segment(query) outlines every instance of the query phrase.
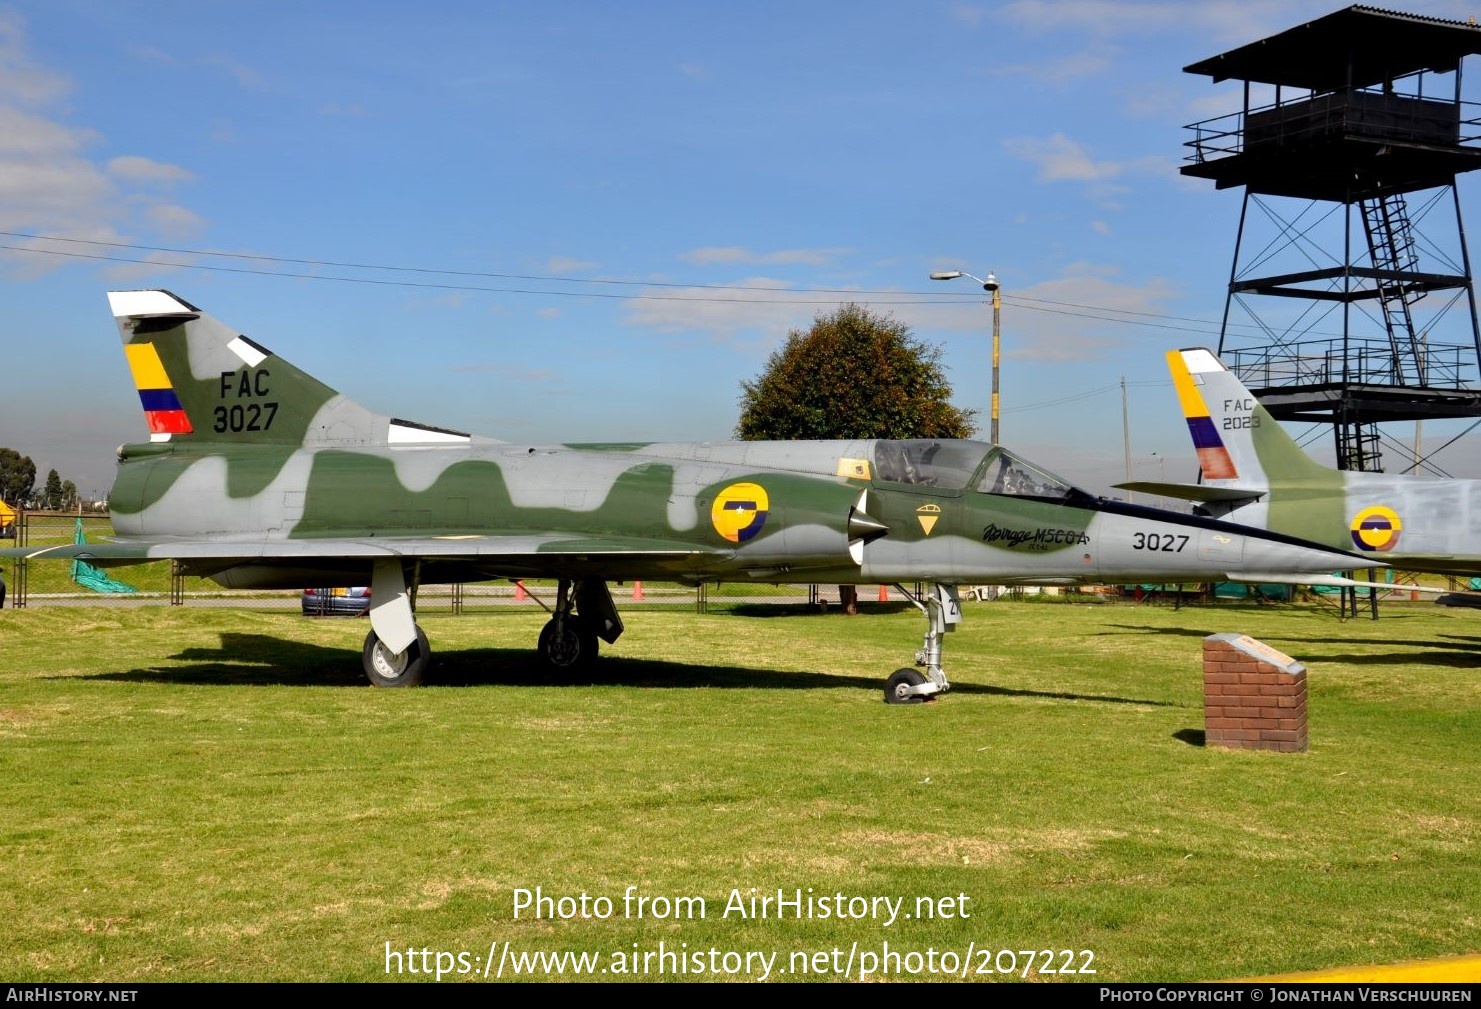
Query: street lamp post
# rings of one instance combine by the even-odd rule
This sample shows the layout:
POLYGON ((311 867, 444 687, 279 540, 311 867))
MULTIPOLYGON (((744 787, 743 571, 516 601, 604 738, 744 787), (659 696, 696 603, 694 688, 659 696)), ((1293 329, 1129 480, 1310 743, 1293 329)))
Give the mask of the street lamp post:
POLYGON ((966 277, 981 284, 984 290, 992 293, 992 347, 990 421, 990 442, 995 445, 999 443, 1000 311, 1001 307, 1000 282, 993 272, 989 272, 985 280, 963 271, 947 271, 930 273, 931 280, 951 280, 966 277))

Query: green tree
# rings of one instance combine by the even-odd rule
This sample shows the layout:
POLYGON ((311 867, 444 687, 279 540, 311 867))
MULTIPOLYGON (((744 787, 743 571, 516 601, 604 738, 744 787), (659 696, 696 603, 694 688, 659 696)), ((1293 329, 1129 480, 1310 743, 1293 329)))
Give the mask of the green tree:
POLYGON ((0 446, 0 498, 12 505, 18 505, 28 497, 34 487, 36 468, 30 457, 21 455, 15 450, 0 446))
POLYGON ((847 304, 830 314, 819 314, 808 331, 792 330, 783 346, 773 352, 758 379, 742 382, 741 415, 735 432, 741 440, 849 439, 854 438, 962 438, 971 436, 975 411, 963 410, 950 404, 951 389, 940 362, 941 350, 915 339, 906 324, 854 304, 847 304))
POLYGON ((50 469, 44 485, 42 507, 47 510, 59 510, 62 506, 62 485, 59 475, 55 469, 50 469))
MULTIPOLYGON (((915 339, 908 327, 888 315, 873 314, 865 307, 849 303, 830 314, 819 314, 808 331, 792 330, 783 346, 772 354, 759 378, 742 384, 742 413, 735 432, 741 440, 964 438, 972 435, 974 411, 959 409, 950 403, 951 389, 940 363, 941 350, 915 339)), ((857 613, 857 587, 839 585, 840 603, 846 613, 857 613)))
POLYGON ((75 483, 69 479, 61 482, 61 508, 69 512, 78 511, 78 493, 75 483))

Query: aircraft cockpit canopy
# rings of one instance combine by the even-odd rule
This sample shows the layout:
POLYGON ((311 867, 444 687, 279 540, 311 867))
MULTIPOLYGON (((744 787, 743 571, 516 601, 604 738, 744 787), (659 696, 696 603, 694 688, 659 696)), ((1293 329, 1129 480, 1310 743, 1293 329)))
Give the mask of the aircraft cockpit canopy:
POLYGON ((963 490, 970 482, 990 447, 983 443, 957 440, 880 440, 874 444, 874 474, 878 480, 938 488, 945 490, 963 490))
POLYGON ((879 480, 949 491, 960 491, 970 487, 978 492, 1064 502, 1089 500, 1092 495, 1005 449, 969 440, 923 440, 879 440, 874 447, 874 475, 879 480))
POLYGON ((1004 449, 997 449, 989 458, 986 468, 975 489, 981 492, 1011 496, 1028 497, 1058 501, 1081 500, 1091 497, 1087 493, 1049 472, 1032 464, 1004 449))

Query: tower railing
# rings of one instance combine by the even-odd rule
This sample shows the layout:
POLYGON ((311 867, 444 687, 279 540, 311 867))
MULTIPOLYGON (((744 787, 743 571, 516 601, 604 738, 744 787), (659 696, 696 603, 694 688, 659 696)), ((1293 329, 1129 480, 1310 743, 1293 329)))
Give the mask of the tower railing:
POLYGON ((1195 137, 1182 145, 1192 151, 1183 160, 1196 164, 1241 154, 1266 144, 1284 145, 1333 136, 1352 136, 1420 144, 1469 145, 1481 143, 1481 103, 1427 98, 1365 90, 1333 92, 1243 110, 1185 126, 1195 137))
POLYGON ((1476 389, 1478 380, 1475 347, 1446 344, 1429 344, 1418 362, 1412 355, 1397 353, 1385 338, 1349 338, 1345 345, 1342 339, 1311 340, 1256 348, 1225 348, 1221 354, 1225 364, 1252 388, 1349 384, 1462 391, 1476 389))

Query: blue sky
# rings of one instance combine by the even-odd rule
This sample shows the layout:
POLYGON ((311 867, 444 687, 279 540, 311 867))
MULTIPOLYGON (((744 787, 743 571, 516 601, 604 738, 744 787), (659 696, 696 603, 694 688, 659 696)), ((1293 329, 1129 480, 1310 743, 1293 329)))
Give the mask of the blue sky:
MULTIPOLYGON (((111 484, 113 447, 146 433, 103 296, 108 289, 167 287, 375 410, 518 441, 728 439, 736 421, 739 388, 789 330, 849 299, 892 314, 942 349, 959 405, 986 410, 990 311, 970 282, 930 283, 931 270, 995 271, 1003 282, 1003 442, 1097 491, 1123 477, 1119 378, 1128 379, 1136 477, 1191 479, 1196 470, 1161 358, 1171 346, 1216 345, 1240 198, 1178 174, 1186 124, 1237 108, 1239 87, 1181 73, 1182 66, 1335 9, 1310 2, 705 3, 176 3, 0 2, 0 231, 119 245, 1 237, 0 440, 93 492, 111 484)), ((1462 4, 1430 0, 1422 13, 1464 18, 1462 4)), ((1476 207, 1475 183, 1462 182, 1462 202, 1476 207)))

